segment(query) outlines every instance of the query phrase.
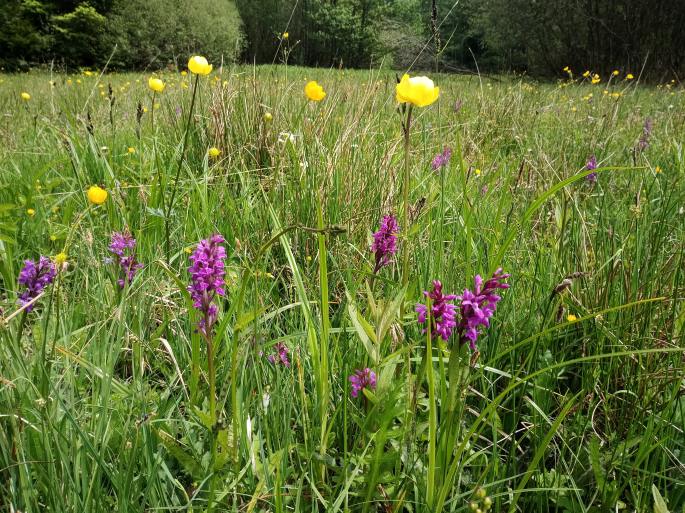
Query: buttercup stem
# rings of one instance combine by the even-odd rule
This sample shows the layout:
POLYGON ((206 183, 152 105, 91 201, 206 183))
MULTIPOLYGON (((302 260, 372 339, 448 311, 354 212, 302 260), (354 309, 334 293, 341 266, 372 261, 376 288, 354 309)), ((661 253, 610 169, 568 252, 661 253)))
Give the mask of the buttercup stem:
POLYGON ((178 181, 180 177, 181 170, 185 155, 190 123, 192 119, 199 79, 199 75, 196 75, 193 90, 190 109, 189 111, 184 133, 184 138, 180 157, 178 163, 177 171, 174 182, 172 186, 172 192, 165 218, 165 251, 168 266, 170 263, 170 214, 172 210, 177 188, 178 181))
POLYGON ((405 231, 405 238, 403 246, 403 258, 402 281, 403 286, 406 286, 408 282, 409 254, 408 233, 409 235, 409 197, 410 175, 409 159, 410 143, 410 134, 412 110, 411 104, 408 108, 406 122, 404 126, 404 166, 403 189, 403 200, 404 222, 403 228, 405 231))

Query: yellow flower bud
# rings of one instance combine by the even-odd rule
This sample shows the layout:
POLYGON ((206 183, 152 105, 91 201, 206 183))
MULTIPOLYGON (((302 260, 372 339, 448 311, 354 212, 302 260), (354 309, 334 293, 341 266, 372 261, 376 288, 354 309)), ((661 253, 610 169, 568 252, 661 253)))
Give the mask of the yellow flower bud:
POLYGON ((194 56, 189 59, 188 64, 188 69, 193 73, 199 75, 208 75, 212 71, 213 67, 211 64, 209 64, 206 58, 201 56, 194 56))
POLYGON ((282 36, 283 39, 287 40, 289 38, 289 34, 288 32, 284 32, 282 36))
POLYGON ((28 216, 33 217, 35 214, 35 210, 32 208, 28 208, 26 212, 28 216))
POLYGON ((66 262, 67 258, 67 254, 63 252, 59 252, 54 258, 55 263, 60 266, 61 266, 66 262))
POLYGON ((22 92, 21 95, 22 100, 27 101, 29 101, 31 98, 30 94, 26 92, 22 92))
POLYGON ((309 81, 306 85, 304 89, 305 95, 309 100, 318 102, 324 99, 326 94, 321 86, 315 81, 309 81))
POLYGON ((148 79, 148 85, 151 90, 155 92, 160 93, 164 91, 165 85, 163 81, 161 79, 152 77, 148 79))
POLYGON ((103 204, 107 199, 108 195, 107 191, 103 189, 98 186, 91 186, 87 192, 87 197, 90 203, 97 205, 103 204))
POLYGON ((630 73, 628 73, 625 78, 627 79, 625 80, 632 80, 634 79, 634 75, 630 73))
POLYGON ((575 322, 577 321, 577 317, 574 315, 573 314, 569 314, 567 317, 567 321, 570 322, 575 322))
POLYGON ((136 149, 133 147, 128 147, 127 151, 129 154, 133 154, 136 153, 136 149))
POLYGON ((270 112, 266 112, 263 116, 263 120, 268 123, 272 121, 273 119, 273 117, 271 113, 270 112))
POLYGON ((435 86, 432 80, 424 76, 414 77, 404 74, 399 84, 396 85, 396 98, 398 103, 409 103, 418 107, 425 107, 435 102, 439 96, 439 87, 435 86))
POLYGON ((221 154, 221 150, 215 147, 212 147, 208 149, 208 155, 213 158, 215 158, 219 156, 221 154))

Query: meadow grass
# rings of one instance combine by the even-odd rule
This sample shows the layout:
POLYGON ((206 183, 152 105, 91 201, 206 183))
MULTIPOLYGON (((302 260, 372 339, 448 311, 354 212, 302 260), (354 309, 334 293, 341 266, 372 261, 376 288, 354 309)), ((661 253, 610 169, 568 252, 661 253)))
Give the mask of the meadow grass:
POLYGON ((191 117, 194 77, 163 72, 166 90, 153 96, 144 74, 0 75, 0 427, 0 509, 13 512, 272 511, 553 511, 558 512, 685 511, 684 359, 685 97, 681 88, 640 86, 633 82, 540 84, 526 78, 432 75, 442 94, 433 106, 415 110, 409 140, 409 227, 401 221, 398 252, 392 264, 373 274, 372 234, 384 214, 402 218, 404 145, 393 72, 266 67, 228 67, 200 79, 191 117), (413 309, 436 279, 456 294, 502 266, 511 276, 489 328, 478 338, 478 352, 422 332, 413 309), (213 340, 215 370, 208 369, 207 347, 187 290, 190 251, 214 232, 227 239, 226 287, 213 340), (24 260, 66 253, 67 264, 29 312, 17 310, 18 276, 24 260), (122 290, 108 251, 112 231, 132 233, 143 270, 122 290), (348 375, 367 366, 377 373, 377 386, 351 398, 348 375), (307 102, 302 87, 313 78, 328 92, 322 103, 307 102), (85 190, 97 183, 110 193, 104 205, 89 205, 85 190), (453 149, 450 165, 434 173, 430 160, 445 147, 453 149), (269 362, 277 343, 289 348, 290 367, 269 362), (586 179, 585 163, 592 153, 600 162, 596 184, 586 179), (638 147, 646 118, 654 121, 647 147, 638 147), (408 284, 403 286, 401 253, 409 253, 408 284), (210 402, 210 375, 216 375, 215 419, 210 402))

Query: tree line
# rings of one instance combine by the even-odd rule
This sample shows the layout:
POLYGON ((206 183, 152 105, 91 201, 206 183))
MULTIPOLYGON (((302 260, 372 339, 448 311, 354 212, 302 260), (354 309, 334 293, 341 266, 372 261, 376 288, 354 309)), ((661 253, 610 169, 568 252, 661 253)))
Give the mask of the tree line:
POLYGON ((545 76, 558 75, 565 66, 578 71, 587 69, 601 73, 620 69, 656 79, 679 77, 685 69, 685 3, 681 0, 77 0, 4 0, 6 7, 0 10, 0 65, 9 70, 52 64, 64 67, 100 67, 106 64, 115 69, 151 69, 182 65, 189 52, 201 52, 216 61, 261 63, 284 62, 309 66, 374 67, 433 69, 444 71, 516 71, 545 76))

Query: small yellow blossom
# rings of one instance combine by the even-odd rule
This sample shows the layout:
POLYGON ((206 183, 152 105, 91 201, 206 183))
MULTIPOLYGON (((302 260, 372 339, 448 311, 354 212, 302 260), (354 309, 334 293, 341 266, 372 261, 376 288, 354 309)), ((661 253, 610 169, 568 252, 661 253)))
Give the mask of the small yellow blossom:
POLYGON ((574 315, 573 314, 569 314, 567 317, 567 321, 570 322, 575 322, 577 321, 577 317, 574 315))
POLYGON ((67 255, 65 252, 61 252, 56 255, 55 255, 54 259, 55 263, 59 266, 63 266, 66 263, 67 259, 67 255))
POLYGON ((273 119, 273 117, 271 113, 269 112, 265 112, 263 116, 263 120, 268 123, 272 121, 273 119))
POLYGON ((305 95, 309 100, 318 102, 324 99, 326 94, 321 86, 315 81, 309 81, 306 85, 304 89, 305 95))
POLYGON ((588 77, 590 76, 590 72, 591 71, 587 70, 583 73, 583 77, 587 78, 588 77))
POLYGON ((128 154, 132 154, 136 153, 136 149, 133 147, 128 147, 127 150, 128 154))
POLYGON ((285 41, 286 40, 289 38, 289 34, 288 32, 284 32, 282 35, 282 37, 285 41))
POLYGON ((91 204, 100 205, 104 203, 107 199, 108 195, 107 191, 98 186, 91 186, 87 192, 87 197, 91 204))
POLYGON ((596 84, 600 82, 601 80, 600 76, 598 74, 594 74, 591 81, 592 84, 596 84))
POLYGON ((189 59, 188 64, 188 69, 193 73, 197 75, 208 75, 212 71, 213 67, 211 64, 209 64, 206 58, 201 56, 194 56, 189 59))
POLYGON ((85 72, 84 70, 84 75, 89 77, 93 75, 93 73, 91 71, 87 70, 85 72))
POLYGON ((613 76, 617 76, 619 75, 619 71, 618 70, 614 70, 612 73, 613 76))
POLYGON ((81 79, 78 79, 76 80, 77 84, 81 84, 82 83, 81 79))
POLYGON ((153 91, 157 93, 159 93, 163 92, 165 88, 165 84, 164 83, 161 79, 153 77, 151 77, 148 81, 148 87, 153 91))
POLYGON ((628 73, 625 78, 627 79, 625 80, 632 80, 634 79, 634 75, 630 73, 628 73))
POLYGON ((49 236, 50 240, 51 241, 53 242, 57 240, 57 236, 53 234, 49 236))
POLYGON ((476 168, 474 172, 476 176, 480 176, 482 172, 481 169, 477 168, 476 168))
POLYGON ((66 85, 72 85, 73 81, 72 79, 67 79, 66 83, 68 84, 66 85))
POLYGON ((219 156, 221 154, 221 150, 215 147, 212 147, 208 149, 208 155, 213 158, 215 158, 219 156))
POLYGON ((35 209, 31 208, 28 208, 26 212, 28 216, 32 217, 36 214, 35 209))
POLYGON ((184 70, 182 70, 180 74, 182 75, 180 76, 186 76, 187 74, 188 73, 184 70))
POLYGON ((655 169, 655 173, 659 174, 662 173, 662 169, 661 167, 657 165, 655 169))
POLYGON ((412 77, 406 74, 402 78, 399 84, 396 85, 396 99, 398 103, 410 103, 418 107, 425 107, 435 102, 439 96, 439 87, 435 86, 432 80, 424 76, 412 77))
POLYGON ((22 92, 20 96, 21 96, 22 100, 27 101, 29 101, 31 98, 30 94, 26 92, 22 92))

